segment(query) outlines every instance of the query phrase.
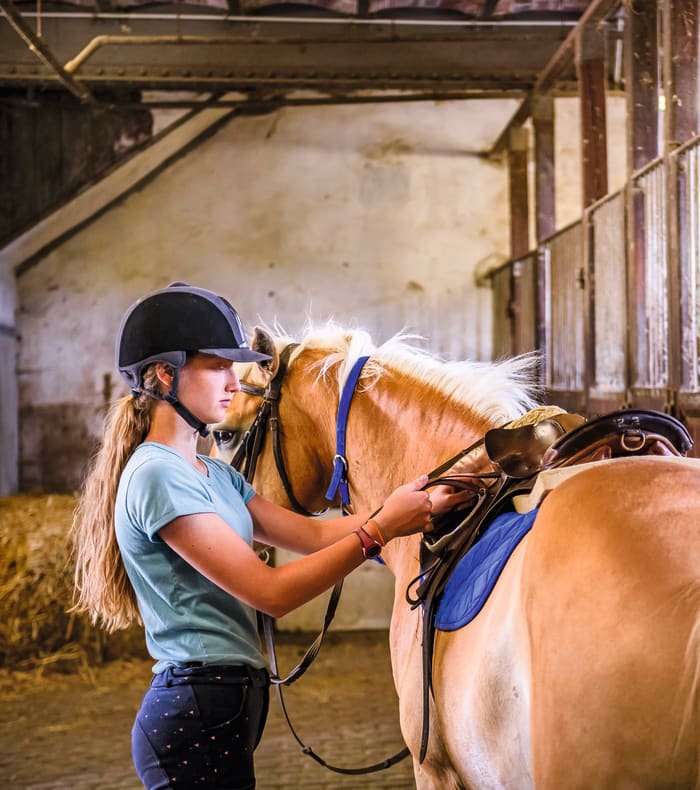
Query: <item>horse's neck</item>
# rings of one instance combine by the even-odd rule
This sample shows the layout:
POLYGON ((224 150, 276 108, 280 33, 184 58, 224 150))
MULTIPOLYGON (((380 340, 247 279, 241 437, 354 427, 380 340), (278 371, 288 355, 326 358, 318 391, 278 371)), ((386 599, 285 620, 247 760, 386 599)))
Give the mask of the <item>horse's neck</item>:
POLYGON ((430 471, 475 441, 490 427, 484 419, 475 417, 464 405, 453 401, 433 388, 419 387, 398 374, 388 372, 378 383, 353 402, 348 428, 347 450, 351 491, 358 504, 368 507, 376 506, 396 487, 430 471))
MULTIPOLYGON (((467 408, 430 388, 410 382, 404 375, 389 372, 352 405, 348 429, 348 457, 351 498, 357 510, 374 510, 394 488, 432 470, 481 437, 489 426, 483 418, 478 418, 467 408)), ((387 564, 401 583, 416 574, 418 559, 418 536, 412 538, 393 541, 384 552, 387 564)))

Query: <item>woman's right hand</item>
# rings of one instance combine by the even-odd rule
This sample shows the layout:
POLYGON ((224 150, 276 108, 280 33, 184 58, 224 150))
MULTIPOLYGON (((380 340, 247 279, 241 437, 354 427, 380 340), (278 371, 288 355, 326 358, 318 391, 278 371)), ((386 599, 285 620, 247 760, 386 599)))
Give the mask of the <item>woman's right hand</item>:
POLYGON ((382 533, 387 541, 395 537, 407 536, 424 530, 430 526, 431 504, 430 497, 424 487, 428 481, 428 475, 423 475, 413 481, 403 485, 394 490, 385 501, 381 509, 373 519, 379 523, 382 533))

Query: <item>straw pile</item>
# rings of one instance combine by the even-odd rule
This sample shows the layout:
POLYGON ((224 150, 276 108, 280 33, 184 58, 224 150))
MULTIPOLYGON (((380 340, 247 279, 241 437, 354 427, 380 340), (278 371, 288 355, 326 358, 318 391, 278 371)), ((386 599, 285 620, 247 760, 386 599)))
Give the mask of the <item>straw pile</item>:
POLYGON ((10 497, 0 497, 0 667, 15 669, 49 668, 64 671, 82 670, 89 674, 90 666, 110 658, 132 655, 145 656, 141 629, 136 627, 115 635, 108 635, 91 625, 87 617, 68 613, 72 600, 73 569, 69 565, 69 550, 67 536, 76 502, 75 497, 66 495, 19 495, 10 497))

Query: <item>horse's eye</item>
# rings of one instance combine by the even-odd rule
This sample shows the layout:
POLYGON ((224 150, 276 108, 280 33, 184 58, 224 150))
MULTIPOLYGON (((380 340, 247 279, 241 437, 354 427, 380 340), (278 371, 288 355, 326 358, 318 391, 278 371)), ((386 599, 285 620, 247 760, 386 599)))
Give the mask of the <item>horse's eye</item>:
POLYGON ((213 432, 213 437, 215 442, 217 446, 221 446, 230 443, 233 439, 235 435, 233 431, 223 430, 217 430, 213 432))

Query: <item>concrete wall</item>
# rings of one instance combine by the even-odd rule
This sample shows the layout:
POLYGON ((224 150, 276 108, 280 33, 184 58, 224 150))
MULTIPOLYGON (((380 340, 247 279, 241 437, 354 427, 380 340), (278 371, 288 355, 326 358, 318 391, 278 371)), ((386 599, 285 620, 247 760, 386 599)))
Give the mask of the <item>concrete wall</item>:
POLYGON ((472 270, 487 256, 508 256, 507 179, 503 168, 461 151, 467 140, 472 148, 486 147, 513 110, 513 102, 478 102, 458 105, 389 105, 373 107, 284 110, 265 117, 236 119, 46 255, 19 277, 20 376, 23 486, 63 490, 77 487, 107 400, 124 390, 113 370, 113 339, 122 311, 141 294, 177 278, 213 288, 229 296, 247 324, 278 319, 289 332, 298 333, 308 317, 363 325, 380 340, 408 325, 428 337, 431 348, 455 357, 490 357, 490 291, 473 287, 472 270))
MULTIPOLYGON (((555 177, 557 219, 557 228, 562 228, 580 218, 582 211, 582 196, 580 108, 578 98, 561 98, 556 100, 555 129, 556 148, 555 177)), ((608 179, 608 189, 610 193, 617 191, 624 185, 627 176, 626 163, 626 101, 624 95, 613 95, 608 97, 606 104, 607 123, 608 179)))

